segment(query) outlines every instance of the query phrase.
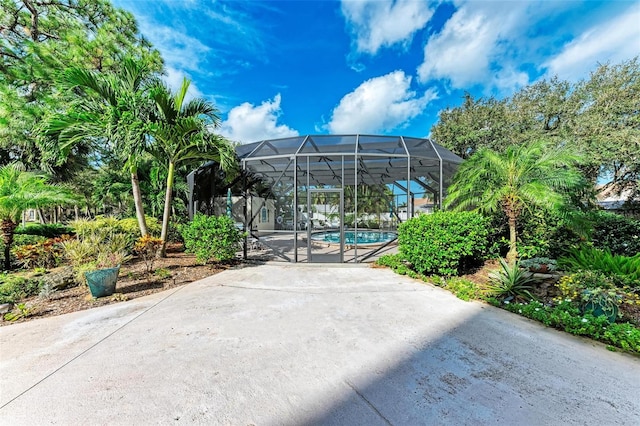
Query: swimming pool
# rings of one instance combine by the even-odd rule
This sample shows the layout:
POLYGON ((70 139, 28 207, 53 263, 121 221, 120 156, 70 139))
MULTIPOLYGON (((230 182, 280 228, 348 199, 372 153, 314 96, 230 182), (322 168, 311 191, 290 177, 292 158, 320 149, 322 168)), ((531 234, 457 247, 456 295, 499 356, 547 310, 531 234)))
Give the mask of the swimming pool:
MULTIPOLYGON (((385 244, 397 238, 397 234, 395 232, 371 230, 358 230, 357 233, 353 230, 344 232, 344 241, 345 245, 354 245, 357 243, 358 246, 371 246, 385 244)), ((340 244, 340 231, 321 231, 312 234, 311 239, 312 241, 328 243, 329 244, 340 244)))

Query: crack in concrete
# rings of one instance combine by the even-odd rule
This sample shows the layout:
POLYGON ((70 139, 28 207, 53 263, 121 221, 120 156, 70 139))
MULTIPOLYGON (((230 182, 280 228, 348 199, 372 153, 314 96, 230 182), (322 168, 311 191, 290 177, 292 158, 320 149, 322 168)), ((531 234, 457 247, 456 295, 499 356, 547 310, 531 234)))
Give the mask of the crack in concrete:
POLYGON ((51 372, 47 374, 41 379, 8 401, 4 404, 0 406, 0 410, 1 410, 24 395, 68 365, 70 364, 112 336, 138 318, 151 310, 179 291, 187 286, 186 285, 178 288, 148 308, 144 310, 101 339, 55 369, 51 372))
POLYGON ((359 397, 377 414, 380 419, 384 421, 387 425, 392 426, 394 425, 374 406, 352 383, 347 380, 345 380, 345 382, 356 394, 359 397))

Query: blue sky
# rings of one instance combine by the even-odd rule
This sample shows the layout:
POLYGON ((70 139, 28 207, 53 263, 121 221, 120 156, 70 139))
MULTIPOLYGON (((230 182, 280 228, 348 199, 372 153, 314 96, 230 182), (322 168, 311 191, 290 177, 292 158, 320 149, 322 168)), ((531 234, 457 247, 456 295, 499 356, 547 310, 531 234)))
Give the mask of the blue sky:
POLYGON ((160 50, 166 62, 166 82, 175 89, 185 75, 193 81, 190 95, 203 97, 216 103, 222 120, 219 132, 234 141, 248 143, 264 139, 307 134, 371 133, 423 137, 428 135, 442 108, 460 105, 465 90, 476 96, 506 97, 522 86, 553 75, 573 81, 585 78, 601 63, 628 60, 640 54, 640 1, 472 1, 434 2, 406 0, 311 1, 114 0, 114 4, 133 13, 138 21, 142 34, 160 50))

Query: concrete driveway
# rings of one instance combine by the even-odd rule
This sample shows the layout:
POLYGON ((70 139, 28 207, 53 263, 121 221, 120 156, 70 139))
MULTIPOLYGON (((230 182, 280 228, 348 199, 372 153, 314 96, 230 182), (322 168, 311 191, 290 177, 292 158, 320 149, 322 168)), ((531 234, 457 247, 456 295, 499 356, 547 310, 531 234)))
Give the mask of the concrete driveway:
POLYGON ((640 425, 640 358, 607 351, 602 345, 545 328, 520 317, 483 304, 460 301, 446 291, 396 275, 392 271, 359 266, 265 264, 227 271, 187 286, 135 300, 86 311, 0 328, 0 425, 37 424, 184 424, 273 425, 325 424, 346 425, 497 424, 522 425, 549 424, 640 425))

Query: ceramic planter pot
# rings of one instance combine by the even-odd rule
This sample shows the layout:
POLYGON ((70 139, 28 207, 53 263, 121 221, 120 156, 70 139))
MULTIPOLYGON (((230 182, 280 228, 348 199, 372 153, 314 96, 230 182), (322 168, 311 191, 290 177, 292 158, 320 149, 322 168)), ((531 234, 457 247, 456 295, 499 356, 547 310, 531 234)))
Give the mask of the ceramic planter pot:
POLYGON ((87 272, 84 273, 92 296, 96 298, 112 295, 115 291, 117 278, 119 273, 120 265, 116 267, 103 269, 87 272))
POLYGON ((531 266, 529 267, 529 271, 535 273, 548 273, 551 271, 550 270, 547 264, 541 264, 538 266, 531 266))
POLYGON ((593 295, 588 290, 585 292, 587 295, 587 301, 582 305, 582 313, 590 313, 595 316, 605 316, 610 323, 614 323, 617 318, 619 309, 614 299, 601 295, 593 295))

